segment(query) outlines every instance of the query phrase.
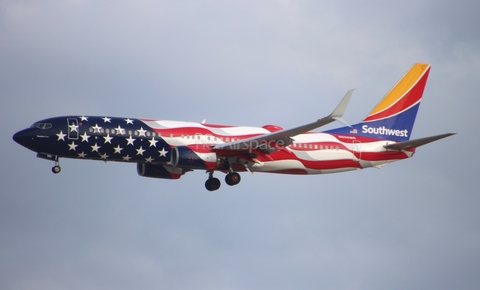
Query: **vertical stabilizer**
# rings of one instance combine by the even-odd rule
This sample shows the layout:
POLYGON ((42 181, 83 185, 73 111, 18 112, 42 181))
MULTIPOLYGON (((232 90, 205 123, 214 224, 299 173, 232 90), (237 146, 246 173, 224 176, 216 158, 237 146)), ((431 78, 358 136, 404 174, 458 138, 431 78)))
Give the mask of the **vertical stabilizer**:
POLYGON ((348 127, 344 127, 327 131, 329 133, 345 134, 400 141, 405 141, 409 140, 423 93, 430 69, 430 64, 416 63, 374 108, 361 123, 348 127))

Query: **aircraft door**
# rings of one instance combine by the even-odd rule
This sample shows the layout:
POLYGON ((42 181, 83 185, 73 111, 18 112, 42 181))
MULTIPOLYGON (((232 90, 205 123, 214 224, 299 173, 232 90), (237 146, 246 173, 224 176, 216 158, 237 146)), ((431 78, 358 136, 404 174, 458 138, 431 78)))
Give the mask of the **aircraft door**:
POLYGON ((68 133, 67 135, 69 140, 77 140, 79 137, 79 131, 78 120, 75 118, 67 118, 68 129, 68 133))
POLYGON ((352 148, 353 160, 356 161, 360 161, 361 157, 361 142, 358 140, 353 140, 352 144, 352 148))

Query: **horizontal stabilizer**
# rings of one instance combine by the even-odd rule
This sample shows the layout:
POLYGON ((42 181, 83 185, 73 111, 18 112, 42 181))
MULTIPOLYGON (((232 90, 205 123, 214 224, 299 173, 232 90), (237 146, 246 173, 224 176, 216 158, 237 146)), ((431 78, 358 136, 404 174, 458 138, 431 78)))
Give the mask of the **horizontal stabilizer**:
POLYGON ((444 138, 448 137, 457 133, 447 133, 445 134, 444 134, 428 137, 412 140, 401 142, 390 144, 383 146, 387 149, 398 150, 402 150, 410 148, 415 148, 438 140, 444 138))

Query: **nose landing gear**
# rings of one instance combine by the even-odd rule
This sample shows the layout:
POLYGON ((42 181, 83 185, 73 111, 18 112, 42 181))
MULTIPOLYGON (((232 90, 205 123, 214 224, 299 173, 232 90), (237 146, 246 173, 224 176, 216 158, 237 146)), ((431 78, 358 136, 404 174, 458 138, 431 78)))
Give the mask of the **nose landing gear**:
POLYGON ((56 166, 52 167, 52 172, 55 174, 57 174, 61 172, 61 167, 58 165, 54 165, 56 166))
POLYGON ((55 160, 55 166, 52 167, 52 172, 55 174, 57 174, 61 172, 61 168, 59 164, 59 160, 58 156, 54 156, 56 157, 55 160))
POLYGON ((55 164, 52 168, 52 172, 55 174, 57 174, 61 172, 61 168, 59 164, 59 159, 58 155, 49 154, 47 153, 43 153, 39 152, 38 154, 37 152, 37 157, 43 159, 50 160, 55 162, 55 164))

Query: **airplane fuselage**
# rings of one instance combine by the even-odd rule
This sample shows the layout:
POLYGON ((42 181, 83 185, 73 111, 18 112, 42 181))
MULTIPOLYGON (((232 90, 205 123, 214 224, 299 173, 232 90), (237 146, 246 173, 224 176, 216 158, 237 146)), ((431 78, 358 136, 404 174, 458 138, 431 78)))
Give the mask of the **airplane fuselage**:
POLYGON ((281 130, 278 126, 269 125, 261 127, 232 126, 175 121, 91 116, 66 116, 47 119, 37 122, 29 128, 19 132, 13 137, 17 142, 34 151, 40 153, 39 157, 51 155, 59 157, 162 165, 180 174, 192 169, 221 170, 227 171, 226 163, 235 171, 249 171, 294 174, 315 174, 339 172, 375 166, 377 167, 390 162, 410 157, 414 151, 386 150, 383 146, 389 143, 388 141, 356 136, 311 132, 295 136, 294 141, 267 155, 252 151, 250 156, 246 156, 244 152, 239 159, 236 151, 230 152, 217 151, 212 149, 215 145, 237 141, 281 130))

